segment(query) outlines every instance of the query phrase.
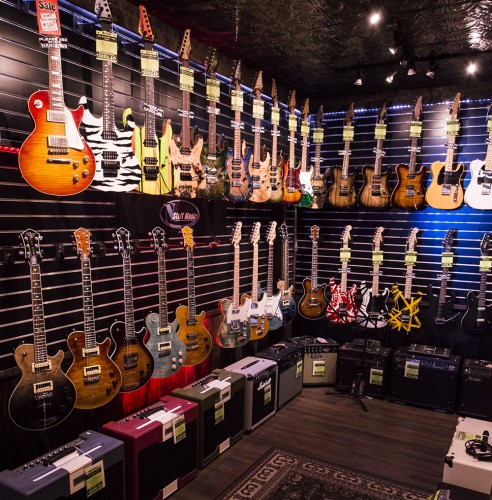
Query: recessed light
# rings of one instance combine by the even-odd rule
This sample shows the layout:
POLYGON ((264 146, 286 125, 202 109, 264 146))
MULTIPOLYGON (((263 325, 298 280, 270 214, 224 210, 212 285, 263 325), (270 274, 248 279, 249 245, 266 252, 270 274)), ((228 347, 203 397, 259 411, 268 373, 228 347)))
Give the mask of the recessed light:
POLYGON ((472 62, 468 64, 467 69, 468 74, 473 74, 477 71, 477 67, 476 63, 472 62))
POLYGON ((374 11, 376 12, 371 13, 369 19, 369 23, 372 25, 374 25, 378 24, 381 20, 381 13, 378 11, 374 11))

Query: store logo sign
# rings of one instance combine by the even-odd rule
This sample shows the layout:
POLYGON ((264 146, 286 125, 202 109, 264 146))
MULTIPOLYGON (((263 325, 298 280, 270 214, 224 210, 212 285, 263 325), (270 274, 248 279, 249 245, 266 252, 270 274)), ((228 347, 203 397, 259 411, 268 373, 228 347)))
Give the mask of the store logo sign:
POLYGON ((177 228, 179 229, 185 226, 193 226, 200 220, 200 213, 197 207, 190 202, 185 200, 175 200, 164 203, 159 212, 161 221, 166 225, 172 228, 177 228))

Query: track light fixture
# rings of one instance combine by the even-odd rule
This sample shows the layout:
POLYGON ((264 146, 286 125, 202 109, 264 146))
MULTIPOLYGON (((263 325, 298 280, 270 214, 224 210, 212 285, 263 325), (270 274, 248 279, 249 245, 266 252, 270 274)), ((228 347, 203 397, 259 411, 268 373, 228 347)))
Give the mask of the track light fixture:
POLYGON ((472 62, 470 62, 467 67, 467 70, 468 74, 472 75, 476 73, 477 69, 477 67, 476 63, 472 62))
POLYGON ((413 76, 417 73, 417 69, 415 60, 413 57, 408 61, 407 70, 407 75, 409 76, 413 76))
POLYGON ((395 70, 395 71, 389 74, 386 78, 386 82, 391 84, 393 82, 394 78, 398 71, 399 70, 395 70))
POLYGON ((357 70, 356 78, 354 82, 354 85, 361 86, 363 82, 362 81, 362 72, 360 68, 357 70))
POLYGON ((403 42, 402 37, 398 29, 393 30, 393 43, 389 48, 390 54, 395 55, 403 46, 403 42))
POLYGON ((426 76, 430 78, 434 78, 435 74, 439 67, 439 64, 437 63, 432 59, 430 59, 429 62, 429 67, 426 73, 426 76))

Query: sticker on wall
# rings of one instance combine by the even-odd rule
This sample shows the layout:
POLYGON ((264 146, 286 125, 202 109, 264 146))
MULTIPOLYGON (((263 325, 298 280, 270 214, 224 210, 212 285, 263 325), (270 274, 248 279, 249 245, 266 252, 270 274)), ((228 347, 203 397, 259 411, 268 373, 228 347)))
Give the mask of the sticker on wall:
POLYGON ((168 226, 174 228, 182 228, 185 226, 193 226, 200 220, 200 211, 195 205, 188 201, 179 199, 180 200, 174 200, 164 203, 161 208, 159 214, 161 221, 168 226))

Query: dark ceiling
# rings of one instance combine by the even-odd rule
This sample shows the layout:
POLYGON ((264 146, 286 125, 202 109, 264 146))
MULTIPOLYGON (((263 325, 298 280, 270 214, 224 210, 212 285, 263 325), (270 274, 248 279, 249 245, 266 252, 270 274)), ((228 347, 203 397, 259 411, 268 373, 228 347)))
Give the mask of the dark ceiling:
POLYGON ((491 93, 492 69, 492 1, 434 0, 386 0, 378 3, 361 0, 146 0, 131 2, 142 3, 152 13, 180 31, 190 27, 192 37, 209 46, 216 46, 221 53, 233 59, 241 58, 244 64, 256 70, 263 69, 268 76, 274 77, 286 88, 295 88, 305 96, 329 100, 346 96, 379 94, 389 90, 398 92, 449 87, 456 89, 478 88, 487 93, 491 93), (402 58, 408 59, 414 56, 418 73, 412 77, 407 75, 408 68, 399 65, 402 58), (379 9, 383 18, 377 26, 369 26, 369 13, 379 9), (393 56, 388 49, 394 43, 395 36, 405 46, 393 56), (439 65, 434 78, 426 76, 431 58, 439 65), (473 77, 467 74, 465 65, 474 60, 479 68, 473 77), (362 73, 363 86, 354 86, 358 68, 362 73), (398 71, 391 86, 384 80, 393 71, 398 71))

